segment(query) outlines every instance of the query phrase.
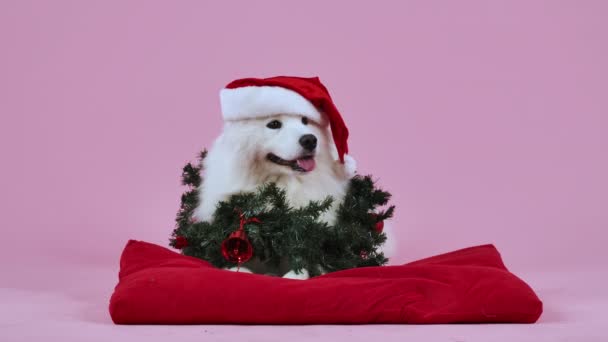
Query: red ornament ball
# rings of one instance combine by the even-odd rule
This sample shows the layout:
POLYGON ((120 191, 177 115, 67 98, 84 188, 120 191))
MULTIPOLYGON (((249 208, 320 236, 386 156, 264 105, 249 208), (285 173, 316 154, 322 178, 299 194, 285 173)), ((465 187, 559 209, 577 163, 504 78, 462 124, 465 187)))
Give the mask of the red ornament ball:
POLYGON ((366 260, 367 260, 369 256, 367 251, 366 250, 362 250, 361 249, 360 254, 361 259, 366 260))
POLYGON ((371 215, 376 222, 373 228, 375 232, 380 233, 382 233, 384 228, 384 221, 379 219, 377 214, 373 213, 371 215))
POLYGON ((174 241, 174 247, 177 249, 182 249, 187 246, 188 246, 188 242, 186 238, 182 236, 177 236, 174 241))
POLYGON ((384 228, 384 222, 385 221, 381 220, 376 223, 374 228, 377 233, 382 233, 384 228))
POLYGON ((237 230, 229 235, 227 239, 223 241, 221 248, 222 254, 227 261, 236 263, 240 264, 246 262, 252 258, 253 252, 253 248, 244 230, 237 230))

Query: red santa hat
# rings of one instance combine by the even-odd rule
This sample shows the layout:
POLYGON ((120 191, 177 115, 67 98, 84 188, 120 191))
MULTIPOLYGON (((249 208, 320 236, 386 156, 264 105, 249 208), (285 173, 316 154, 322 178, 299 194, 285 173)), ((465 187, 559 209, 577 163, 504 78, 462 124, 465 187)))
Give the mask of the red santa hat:
POLYGON ((308 78, 283 76, 268 78, 247 78, 236 80, 228 84, 220 93, 221 108, 224 120, 235 120, 270 116, 274 114, 287 114, 302 115, 313 121, 323 125, 329 122, 334 142, 341 162, 345 164, 345 155, 348 172, 354 173, 354 160, 346 155, 348 151, 347 141, 349 133, 346 125, 326 88, 317 77, 308 78))

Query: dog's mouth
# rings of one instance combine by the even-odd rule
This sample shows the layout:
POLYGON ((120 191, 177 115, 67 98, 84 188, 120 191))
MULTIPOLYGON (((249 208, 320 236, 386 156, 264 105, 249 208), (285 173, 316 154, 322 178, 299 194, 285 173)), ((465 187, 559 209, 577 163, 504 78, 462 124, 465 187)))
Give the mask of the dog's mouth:
POLYGON ((305 173, 314 170, 316 163, 314 159, 313 155, 305 155, 293 160, 287 160, 283 159, 272 153, 267 154, 267 159, 272 162, 279 165, 290 167, 292 170, 305 173))

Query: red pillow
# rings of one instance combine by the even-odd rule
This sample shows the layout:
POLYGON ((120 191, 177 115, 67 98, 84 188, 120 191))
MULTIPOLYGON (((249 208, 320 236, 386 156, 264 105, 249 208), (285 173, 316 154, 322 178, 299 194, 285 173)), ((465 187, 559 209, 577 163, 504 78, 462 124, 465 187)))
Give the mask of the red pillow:
POLYGON ((120 262, 119 282, 110 301, 110 314, 115 324, 355 324, 380 323, 534 323, 542 313, 542 303, 529 286, 507 270, 494 246, 488 245, 468 248, 399 266, 357 268, 328 274, 304 281, 219 270, 202 260, 181 255, 157 245, 130 240, 124 250, 120 262))

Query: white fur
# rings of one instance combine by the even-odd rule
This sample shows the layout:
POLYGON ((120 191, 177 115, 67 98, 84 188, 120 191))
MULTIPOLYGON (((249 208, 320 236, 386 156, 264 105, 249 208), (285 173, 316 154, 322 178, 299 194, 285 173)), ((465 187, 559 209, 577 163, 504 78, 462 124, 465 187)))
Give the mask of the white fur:
POLYGON ((303 269, 301 273, 296 273, 295 271, 291 270, 283 276, 285 278, 299 280, 305 280, 309 278, 310 277, 308 271, 303 269))
POLYGON ((210 221, 218 203, 234 194, 255 190, 259 185, 270 182, 274 182, 285 191, 291 205, 298 207, 308 204, 312 200, 321 200, 331 195, 334 199, 334 207, 321 218, 332 224, 335 218, 335 211, 345 194, 349 179, 343 164, 333 158, 331 148, 335 149, 327 128, 310 122, 307 126, 302 124, 300 116, 284 115, 276 115, 268 118, 252 119, 226 122, 222 134, 217 138, 204 161, 204 181, 199 190, 200 205, 195 212, 196 218, 203 221, 210 221), (315 155, 316 167, 313 171, 305 173, 294 171, 287 167, 274 164, 265 159, 269 152, 287 160, 295 159, 304 152, 298 142, 299 138, 305 134, 313 134, 319 139, 315 155), (267 122, 279 119, 283 125, 281 129, 274 130, 266 127, 267 122))
MULTIPOLYGON (((225 122, 223 132, 215 141, 204 160, 204 180, 199 190, 200 205, 195 211, 195 217, 202 221, 211 221, 218 202, 225 200, 230 196, 242 192, 254 191, 261 184, 273 182, 286 191, 287 199, 292 206, 299 207, 306 205, 312 200, 318 201, 332 195, 334 201, 331 209, 320 218, 331 224, 335 223, 336 211, 346 192, 350 177, 344 165, 335 159, 337 154, 328 127, 311 122, 306 125, 302 124, 302 116, 282 114, 264 118, 257 118, 225 122), (295 160, 304 152, 299 143, 300 136, 314 133, 318 141, 314 156, 316 163, 315 169, 306 173, 297 172, 288 167, 272 163, 265 158, 270 152, 286 160, 295 160), (279 120, 282 124, 281 129, 272 129, 265 127, 271 120, 279 120)), ((308 278, 307 274, 300 274, 297 278, 308 278)), ((284 276, 294 277, 292 273, 288 273, 284 276)))
POLYGON ((378 250, 378 251, 383 253, 385 257, 390 258, 396 255, 397 249, 397 242, 393 227, 391 220, 385 220, 384 223, 383 231, 387 238, 385 242, 378 250))
POLYGON ((282 87, 272 86, 250 86, 231 89, 222 89, 220 92, 220 102, 223 116, 225 120, 235 120, 264 117, 275 114, 283 114, 302 115, 320 124, 324 123, 323 115, 316 109, 314 105, 305 98, 296 92, 282 87))

